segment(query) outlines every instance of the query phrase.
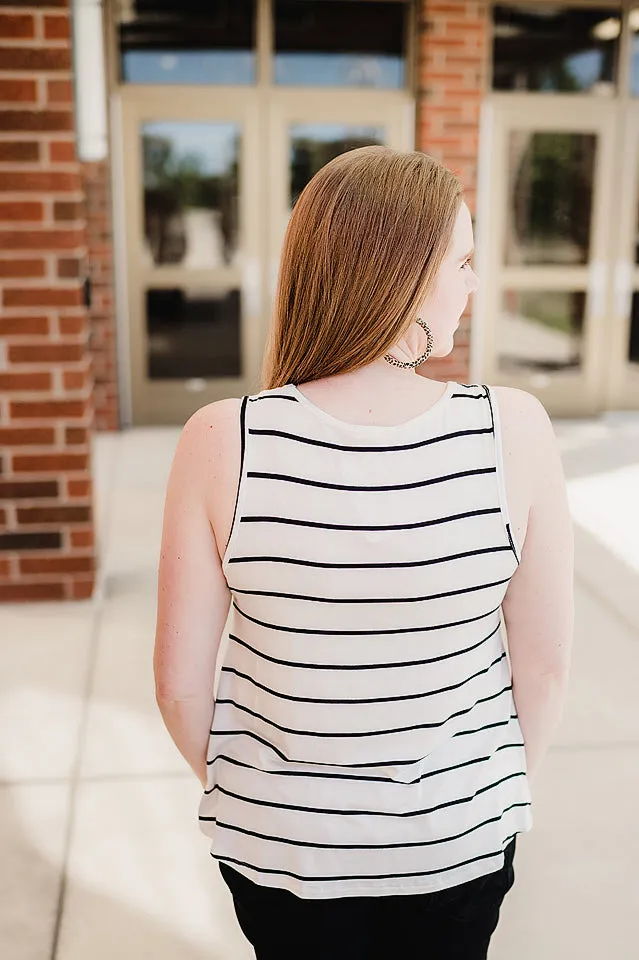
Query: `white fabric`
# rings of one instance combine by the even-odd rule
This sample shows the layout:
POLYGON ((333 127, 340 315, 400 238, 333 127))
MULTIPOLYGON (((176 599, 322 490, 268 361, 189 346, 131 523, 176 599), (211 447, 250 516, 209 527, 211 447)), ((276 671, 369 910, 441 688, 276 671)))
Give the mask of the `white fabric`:
POLYGON ((453 886, 501 868, 509 839, 533 826, 523 740, 512 695, 510 669, 501 632, 500 604, 519 560, 508 522, 499 436, 495 436, 496 401, 485 386, 450 383, 443 397, 420 417, 394 427, 362 426, 340 422, 317 408, 292 385, 259 394, 245 402, 243 460, 236 513, 223 565, 233 597, 208 753, 208 782, 199 807, 201 829, 212 839, 212 854, 259 884, 281 887, 307 898, 419 893, 453 886))

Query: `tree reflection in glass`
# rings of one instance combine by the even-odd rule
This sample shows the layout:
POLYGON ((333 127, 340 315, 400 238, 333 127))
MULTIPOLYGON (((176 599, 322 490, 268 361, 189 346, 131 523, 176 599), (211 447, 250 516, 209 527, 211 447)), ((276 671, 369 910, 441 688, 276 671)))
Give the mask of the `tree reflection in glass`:
POLYGON ((232 264, 238 250, 238 174, 240 133, 238 125, 230 123, 155 122, 142 126, 142 155, 143 165, 145 257, 150 265, 170 265, 193 269, 201 269, 232 264))
POLYGON ((323 123, 313 124, 292 124, 289 130, 290 144, 290 206, 293 207, 303 189, 318 170, 336 156, 359 147, 374 145, 382 145, 385 141, 384 129, 380 127, 368 127, 323 123))
POLYGON ((567 265, 585 264, 589 261, 593 186, 597 139, 593 134, 580 133, 515 131, 510 132, 508 160, 509 172, 508 207, 504 254, 504 262, 508 265, 558 264, 567 265))

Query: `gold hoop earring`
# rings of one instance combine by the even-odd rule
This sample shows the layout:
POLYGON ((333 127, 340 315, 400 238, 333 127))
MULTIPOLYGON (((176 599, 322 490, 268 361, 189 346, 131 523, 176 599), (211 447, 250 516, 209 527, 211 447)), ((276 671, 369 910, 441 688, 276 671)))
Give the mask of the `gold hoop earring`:
POLYGON ((402 362, 393 357, 389 354, 384 354, 384 359, 392 365, 402 369, 415 368, 425 361, 430 357, 433 347, 433 338, 430 329, 425 321, 417 317, 416 322, 425 330, 427 337, 427 342, 426 351, 420 356, 413 361, 408 361, 402 362))

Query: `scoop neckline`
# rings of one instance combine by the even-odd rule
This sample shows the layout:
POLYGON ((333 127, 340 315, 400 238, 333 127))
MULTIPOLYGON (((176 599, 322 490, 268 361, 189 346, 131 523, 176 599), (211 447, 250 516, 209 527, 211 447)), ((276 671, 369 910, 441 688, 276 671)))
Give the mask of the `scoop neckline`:
POLYGON ((308 399, 298 388, 295 384, 288 384, 288 388, 301 403, 310 409, 320 418, 344 429, 371 434, 385 433, 409 428, 422 422, 441 409, 450 396, 455 385, 455 381, 448 381, 442 394, 430 407, 408 420, 386 425, 354 423, 337 418, 327 412, 308 399))

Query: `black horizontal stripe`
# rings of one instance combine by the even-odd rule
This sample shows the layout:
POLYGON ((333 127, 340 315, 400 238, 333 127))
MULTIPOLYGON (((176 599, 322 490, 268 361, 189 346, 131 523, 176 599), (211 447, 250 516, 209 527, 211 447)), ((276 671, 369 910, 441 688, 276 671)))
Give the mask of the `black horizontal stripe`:
MULTIPOLYGON (((229 790, 216 783, 213 789, 226 796, 254 805, 271 808, 324 815, 381 817, 395 819, 409 819, 415 817, 429 815, 437 811, 473 801, 476 797, 493 789, 510 780, 526 776, 525 771, 517 771, 478 789, 471 795, 442 803, 430 807, 406 811, 383 811, 327 808, 298 805, 247 797, 229 790)), ((200 821, 214 820, 216 818, 199 815, 200 821)))
MULTIPOLYGON (((228 705, 233 706, 238 710, 251 716, 263 723, 282 732, 302 737, 309 737, 317 739, 359 739, 442 727, 451 720, 469 713, 479 704, 495 699, 505 692, 512 689, 513 685, 509 684, 495 694, 477 700, 471 706, 451 714, 444 720, 435 722, 415 724, 394 728, 390 728, 378 730, 352 731, 343 732, 302 730, 281 725, 231 698, 220 698, 216 700, 216 705, 228 705)), ((210 734, 216 732, 211 728, 210 734)))
POLYGON ((263 627, 274 631, 292 633, 303 635, 340 636, 361 636, 400 635, 423 632, 429 632, 473 623, 492 615, 500 609, 500 605, 480 615, 442 624, 431 624, 424 626, 383 629, 351 630, 331 630, 312 628, 292 627, 270 623, 260 620, 249 615, 240 609, 235 600, 233 600, 233 608, 243 617, 249 621, 263 627))
POLYGON ((401 696, 390 696, 356 699, 324 698, 304 697, 286 694, 275 690, 259 682, 249 675, 229 666, 222 666, 222 672, 227 673, 246 680, 254 686, 275 697, 289 701, 301 703, 306 703, 340 705, 358 705, 380 703, 395 703, 425 698, 458 689, 480 676, 485 674, 507 656, 505 650, 499 657, 492 661, 490 665, 457 683, 425 692, 408 694, 401 696))
POLYGON ((296 668, 334 670, 369 670, 418 666, 442 661, 475 650, 493 636, 500 628, 500 622, 496 627, 486 636, 471 646, 435 657, 416 660, 361 664, 321 664, 286 660, 274 657, 259 650, 233 634, 229 634, 229 639, 234 641, 259 657, 273 663, 296 668))
POLYGON ((486 399, 486 394, 481 394, 457 393, 451 393, 451 399, 456 398, 463 398, 477 400, 486 399))
POLYGON ((266 394, 263 396, 248 397, 249 402, 255 402, 260 400, 269 399, 281 399, 295 402, 299 402, 297 398, 293 396, 289 395, 273 394, 266 394))
POLYGON ((518 714, 511 714, 508 720, 489 723, 470 730, 459 731, 452 736, 457 737, 471 735, 502 726, 508 725, 512 719, 518 719, 518 714))
POLYGON ((488 434, 493 432, 488 428, 461 430, 415 442, 397 445, 381 446, 345 445, 302 436, 279 430, 250 428, 249 435, 276 437, 291 440, 305 444, 347 452, 392 452, 416 449, 444 441, 469 436, 488 434))
POLYGON ((511 552, 510 544, 471 550, 451 555, 423 560, 390 562, 349 563, 314 561, 296 558, 272 556, 255 556, 235 557, 230 559, 228 563, 265 562, 273 562, 327 569, 387 569, 420 567, 434 565, 474 556, 478 556, 501 552, 511 552))
POLYGON ((496 473, 496 467, 488 467, 462 471, 443 476, 409 483, 371 486, 365 485, 347 485, 315 480, 284 474, 256 471, 248 471, 246 475, 250 478, 280 481, 319 488, 339 490, 353 492, 385 492, 420 488, 457 479, 474 476, 492 474, 496 473))
POLYGON ((528 800, 514 803, 505 808, 500 815, 489 818, 478 824, 458 834, 437 839, 407 842, 380 843, 368 844, 321 843, 317 842, 296 840, 284 837, 270 835, 255 831, 225 822, 215 818, 210 818, 220 828, 272 842, 294 846, 315 849, 340 850, 382 850, 407 849, 434 846, 459 840, 492 823, 498 823, 503 820, 504 815, 513 809, 532 806, 528 800))
MULTIPOLYGON (((231 736, 236 737, 245 736, 257 742, 271 750, 277 757, 287 763, 303 765, 310 762, 306 760, 300 760, 286 756, 282 751, 269 741, 252 731, 245 729, 217 730, 211 729, 210 736, 227 737, 231 736)), ((424 758, 406 759, 362 762, 350 764, 339 764, 341 769, 372 769, 382 767, 395 767, 412 765, 424 758)), ((508 720, 491 723, 469 731, 461 731, 453 735, 453 737, 481 732, 485 730, 509 725, 511 719, 517 719, 517 714, 510 716, 508 720)), ((321 766, 334 767, 336 764, 313 762, 313 766, 321 766)), ((215 759, 206 761, 207 766, 211 766, 215 761, 215 759)), ((499 696, 504 691, 500 691, 499 696)))
MULTIPOLYGON (((218 754, 212 761, 208 761, 208 765, 213 765, 218 761, 227 762, 235 766, 259 772, 261 774, 299 778, 312 778, 370 782, 393 783, 402 786, 414 785, 432 777, 487 761, 491 759, 491 755, 478 757, 456 764, 431 771, 409 781, 398 781, 397 778, 347 773, 339 773, 319 771, 267 770, 229 756, 224 754, 218 754)), ((384 764, 376 764, 380 766, 389 766, 410 765, 418 763, 423 757, 415 760, 384 764)), ((493 753, 506 749, 526 746, 522 742, 508 744, 502 744, 493 753)), ((203 790, 206 795, 213 793, 213 788, 203 790)))
POLYGON ((377 597, 363 598, 330 598, 311 595, 297 594, 276 591, 252 590, 230 587, 233 593, 245 595, 275 597, 320 603, 337 604, 378 604, 409 603, 446 598, 479 591, 510 582, 510 576, 499 580, 449 591, 414 597, 395 597, 381 598, 377 597))
POLYGON ((408 530, 429 527, 463 519, 501 513, 501 507, 469 511, 440 518, 401 524, 376 525, 337 524, 266 515, 262 516, 245 516, 241 518, 241 523, 270 523, 299 526, 317 529, 324 529, 358 531, 377 531, 408 530))
MULTIPOLYGON (((303 763, 307 761, 299 761, 288 757, 272 743, 252 731, 244 729, 226 730, 220 730, 210 729, 210 736, 226 737, 231 736, 237 737, 240 736, 245 736, 256 741, 270 749, 283 761, 293 763, 303 763)), ((215 758, 212 760, 206 759, 207 766, 211 766, 215 762, 215 758)))
MULTIPOLYGON (((417 871, 406 873, 355 875, 346 875, 316 876, 300 875, 290 871, 272 868, 260 867, 232 857, 216 855, 212 850, 210 856, 222 862, 245 867, 257 873, 268 875, 278 875, 287 876, 300 881, 317 882, 378 880, 388 880, 435 875, 451 871, 472 863, 494 858, 503 855, 504 851, 500 850, 493 853, 483 854, 451 865, 433 870, 417 871)), ((510 837, 505 840, 506 847, 516 834, 510 837)))

